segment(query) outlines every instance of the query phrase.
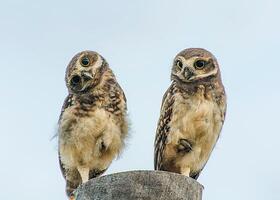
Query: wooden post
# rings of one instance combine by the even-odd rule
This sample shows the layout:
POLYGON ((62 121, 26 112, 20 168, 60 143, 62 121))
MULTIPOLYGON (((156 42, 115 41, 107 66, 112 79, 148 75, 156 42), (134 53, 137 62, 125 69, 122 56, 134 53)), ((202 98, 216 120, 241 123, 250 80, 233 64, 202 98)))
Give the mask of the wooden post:
POLYGON ((166 172, 160 171, 128 171, 130 172, 125 172, 108 175, 99 177, 91 180, 81 185, 75 192, 76 200, 202 200, 202 194, 203 186, 193 179, 185 176, 173 173, 166 172))

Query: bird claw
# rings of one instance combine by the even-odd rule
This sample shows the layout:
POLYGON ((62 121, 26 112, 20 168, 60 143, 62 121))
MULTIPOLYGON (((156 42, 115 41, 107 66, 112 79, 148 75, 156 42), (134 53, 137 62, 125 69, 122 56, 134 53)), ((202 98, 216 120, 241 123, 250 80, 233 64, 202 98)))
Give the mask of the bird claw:
POLYGON ((188 140, 186 139, 181 139, 180 138, 179 143, 177 148, 178 152, 183 152, 187 153, 191 151, 192 150, 192 146, 188 140))
POLYGON ((70 200, 75 200, 75 195, 73 194, 72 193, 69 199, 70 200))

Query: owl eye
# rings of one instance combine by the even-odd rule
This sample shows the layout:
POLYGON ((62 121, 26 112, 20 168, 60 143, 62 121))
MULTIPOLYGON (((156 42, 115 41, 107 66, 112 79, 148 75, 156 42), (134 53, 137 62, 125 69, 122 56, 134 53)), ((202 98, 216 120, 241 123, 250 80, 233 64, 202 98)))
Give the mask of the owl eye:
POLYGON ((85 67, 88 67, 90 63, 90 61, 88 57, 86 56, 82 58, 81 61, 81 65, 85 67))
POLYGON ((180 70, 183 66, 183 65, 182 61, 178 60, 176 62, 176 66, 180 68, 180 70))
POLYGON ((206 63, 204 60, 198 60, 194 63, 194 67, 197 69, 203 69, 205 67, 206 63))
POLYGON ((74 87, 75 86, 81 83, 81 77, 77 75, 76 74, 73 78, 72 76, 71 83, 74 87))

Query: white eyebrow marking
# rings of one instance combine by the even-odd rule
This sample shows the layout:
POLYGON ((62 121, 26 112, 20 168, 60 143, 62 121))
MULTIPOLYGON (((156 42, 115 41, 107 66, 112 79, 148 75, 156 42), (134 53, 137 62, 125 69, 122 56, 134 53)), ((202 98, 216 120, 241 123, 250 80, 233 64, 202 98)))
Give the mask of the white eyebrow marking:
POLYGON ((93 66, 93 68, 97 68, 101 67, 104 61, 103 60, 100 55, 97 54, 97 60, 93 66))

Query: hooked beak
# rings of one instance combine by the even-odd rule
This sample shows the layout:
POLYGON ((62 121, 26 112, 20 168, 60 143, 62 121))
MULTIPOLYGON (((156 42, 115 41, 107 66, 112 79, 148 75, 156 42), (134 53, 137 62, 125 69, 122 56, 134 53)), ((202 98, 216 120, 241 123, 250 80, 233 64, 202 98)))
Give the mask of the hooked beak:
POLYGON ((184 72, 184 78, 185 76, 186 80, 191 80, 193 78, 194 74, 194 70, 190 69, 192 68, 186 67, 185 66, 184 70, 183 74, 184 72))
POLYGON ((83 71, 81 74, 82 78, 83 76, 84 81, 87 81, 93 79, 93 77, 91 73, 86 71, 83 71))

